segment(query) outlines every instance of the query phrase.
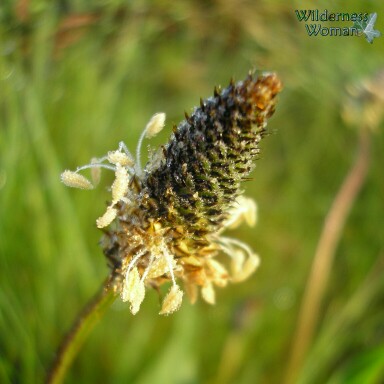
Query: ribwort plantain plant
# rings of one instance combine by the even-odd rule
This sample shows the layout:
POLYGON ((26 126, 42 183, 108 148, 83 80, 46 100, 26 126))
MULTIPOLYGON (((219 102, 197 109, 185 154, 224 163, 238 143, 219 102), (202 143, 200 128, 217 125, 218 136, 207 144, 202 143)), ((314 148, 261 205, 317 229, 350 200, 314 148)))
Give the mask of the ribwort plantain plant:
MULTIPOLYGON (((242 195, 241 182, 249 179, 249 175, 259 154, 259 143, 266 132, 267 119, 274 113, 276 98, 282 87, 277 74, 266 73, 256 76, 250 75, 243 81, 231 84, 221 91, 215 88, 214 96, 202 101, 179 125, 174 127, 169 142, 151 154, 148 163, 143 168, 140 161, 142 142, 156 135, 164 127, 165 113, 155 114, 145 128, 139 140, 135 158, 121 141, 118 149, 74 171, 64 171, 61 176, 63 183, 75 188, 92 189, 97 184, 101 167, 111 170, 116 174, 111 189, 112 199, 104 214, 96 220, 97 227, 104 231, 102 242, 103 251, 109 262, 111 273, 104 288, 114 296, 119 294, 122 300, 129 303, 132 314, 138 313, 148 287, 158 288, 165 283, 170 283, 170 288, 162 303, 160 314, 167 315, 179 309, 185 291, 191 302, 195 302, 200 292, 203 299, 210 304, 215 304, 215 287, 221 287, 247 279, 259 265, 259 257, 243 242, 221 235, 225 229, 236 227, 242 220, 253 226, 256 220, 256 205, 253 200, 242 195), (91 180, 78 173, 89 168, 91 172, 91 180)), ((50 382, 54 382, 56 366, 52 371, 50 382)))

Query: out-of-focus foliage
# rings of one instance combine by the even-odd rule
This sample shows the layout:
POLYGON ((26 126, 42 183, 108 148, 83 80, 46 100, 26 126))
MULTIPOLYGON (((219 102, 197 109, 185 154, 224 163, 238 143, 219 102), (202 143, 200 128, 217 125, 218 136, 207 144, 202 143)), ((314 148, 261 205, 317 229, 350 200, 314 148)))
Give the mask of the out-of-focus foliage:
MULTIPOLYGON (((226 85, 230 78, 240 79, 252 68, 278 72, 285 85, 275 116, 269 124, 272 134, 264 140, 261 159, 245 189, 259 204, 259 223, 253 230, 242 226, 232 234, 251 244, 263 260, 259 271, 248 282, 218 292, 217 305, 212 307, 200 302, 193 307, 185 302, 181 310, 171 317, 158 317, 159 301, 155 290, 134 318, 126 305, 116 302, 89 339, 71 369, 67 383, 281 383, 284 376, 303 289, 325 215, 354 157, 358 130, 341 117, 348 99, 348 87, 363 78, 373 78, 383 67, 384 37, 368 44, 363 37, 309 37, 293 11, 302 8, 351 12, 377 12, 376 29, 384 31, 384 4, 380 1, 261 1, 231 0, 203 1, 86 1, 2 0, 0 10, 0 383, 40 383, 60 340, 81 307, 97 289, 107 274, 106 262, 97 244, 101 233, 95 228, 95 220, 105 210, 107 172, 103 174, 99 188, 90 192, 71 190, 60 184, 59 173, 103 154, 123 139, 133 151, 142 128, 154 112, 167 112, 167 129, 152 142, 155 146, 165 141, 173 123, 177 124, 199 99, 210 95, 214 85, 226 85)), ((301 383, 378 383, 383 381, 384 300, 383 271, 384 156, 383 123, 378 122, 373 137, 371 169, 367 181, 350 216, 339 245, 314 341, 299 375, 301 383)))

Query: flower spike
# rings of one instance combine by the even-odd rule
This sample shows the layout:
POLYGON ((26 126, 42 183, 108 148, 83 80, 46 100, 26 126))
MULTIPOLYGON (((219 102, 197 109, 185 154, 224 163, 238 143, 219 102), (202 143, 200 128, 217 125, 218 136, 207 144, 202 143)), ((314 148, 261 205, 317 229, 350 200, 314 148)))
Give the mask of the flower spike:
POLYGON ((170 286, 163 300, 160 314, 167 315, 178 310, 182 302, 184 289, 192 303, 196 300, 200 291, 203 300, 210 304, 216 303, 216 288, 243 281, 249 277, 258 267, 260 259, 245 243, 222 235, 223 230, 237 227, 242 221, 254 227, 257 216, 257 206, 253 200, 242 195, 240 187, 242 181, 248 180, 259 153, 259 143, 265 134, 267 121, 274 112, 276 96, 281 90, 281 82, 274 73, 267 73, 257 76, 250 74, 245 80, 236 83, 232 80, 226 89, 215 88, 213 97, 203 100, 179 125, 175 127, 168 143, 159 150, 153 152, 144 168, 140 164, 142 141, 154 137, 165 125, 165 113, 159 113, 152 117, 141 134, 134 159, 124 143, 120 142, 117 150, 108 152, 107 156, 92 160, 91 164, 78 168, 76 172, 66 171, 62 174, 62 182, 68 186, 92 190, 93 184, 78 172, 91 168, 92 180, 97 184, 101 167, 115 171, 115 179, 111 187, 112 199, 106 211, 96 222, 98 228, 106 228, 103 244, 104 253, 112 264, 113 289, 120 294, 122 300, 129 303, 132 314, 138 313, 148 286, 157 288, 167 282, 170 286))

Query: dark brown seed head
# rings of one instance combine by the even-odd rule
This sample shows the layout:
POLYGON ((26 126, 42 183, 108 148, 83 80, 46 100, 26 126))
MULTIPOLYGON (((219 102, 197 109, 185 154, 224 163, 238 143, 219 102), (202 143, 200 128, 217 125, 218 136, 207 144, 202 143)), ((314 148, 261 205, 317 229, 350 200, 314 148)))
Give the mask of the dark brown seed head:
POLYGON ((148 216, 160 221, 166 225, 185 225, 191 234, 217 231, 226 218, 226 214, 239 193, 240 182, 247 178, 254 166, 254 162, 259 152, 259 143, 266 131, 266 121, 274 112, 275 98, 282 88, 280 80, 275 74, 265 74, 257 77, 248 76, 245 80, 229 86, 220 92, 215 88, 214 97, 200 101, 200 107, 194 109, 193 113, 178 125, 164 149, 164 156, 158 165, 148 164, 146 176, 143 182, 141 206, 148 216))

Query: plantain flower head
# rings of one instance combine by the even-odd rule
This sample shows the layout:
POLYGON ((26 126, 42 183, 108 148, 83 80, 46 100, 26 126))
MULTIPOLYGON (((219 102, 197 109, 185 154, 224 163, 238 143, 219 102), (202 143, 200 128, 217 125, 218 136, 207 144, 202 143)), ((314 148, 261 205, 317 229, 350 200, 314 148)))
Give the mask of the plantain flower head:
POLYGON ((112 270, 114 290, 120 294, 122 300, 129 303, 132 314, 138 313, 148 287, 158 288, 165 283, 170 283, 170 287, 162 303, 160 314, 167 315, 179 309, 185 292, 193 303, 199 295, 208 303, 214 304, 216 288, 243 281, 255 271, 259 264, 259 258, 247 244, 221 234, 227 229, 236 227, 243 221, 252 226, 256 223, 257 206, 253 200, 243 196, 240 187, 241 182, 247 180, 259 153, 259 143, 266 132, 267 119, 274 113, 276 95, 281 91, 281 82, 275 74, 266 73, 255 77, 250 75, 243 81, 232 83, 222 91, 215 89, 214 96, 202 101, 179 125, 174 127, 169 142, 152 155, 143 169, 140 160, 142 142, 154 136, 164 127, 165 113, 154 114, 140 137, 135 159, 124 144, 120 142, 118 149, 99 159, 93 159, 89 165, 80 167, 75 171, 64 171, 60 178, 67 186, 88 189, 92 189, 99 179, 99 169, 104 168, 112 170, 116 175, 111 188, 111 201, 103 215, 96 220, 96 225, 105 232, 102 242, 103 250, 112 270), (87 168, 91 169, 92 181, 78 173, 87 168))

